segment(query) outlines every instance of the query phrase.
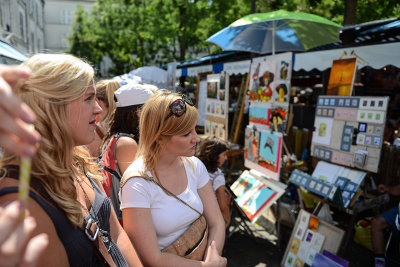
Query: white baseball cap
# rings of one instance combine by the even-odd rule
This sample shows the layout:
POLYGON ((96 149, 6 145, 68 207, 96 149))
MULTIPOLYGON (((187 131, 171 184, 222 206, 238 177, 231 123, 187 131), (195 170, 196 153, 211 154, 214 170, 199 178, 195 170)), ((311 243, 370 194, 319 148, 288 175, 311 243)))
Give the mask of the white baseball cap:
POLYGON ((116 103, 116 107, 123 107, 143 104, 154 94, 152 90, 149 89, 145 86, 140 84, 134 83, 129 83, 127 84, 122 86, 117 90, 114 93, 115 96, 117 100, 116 103))

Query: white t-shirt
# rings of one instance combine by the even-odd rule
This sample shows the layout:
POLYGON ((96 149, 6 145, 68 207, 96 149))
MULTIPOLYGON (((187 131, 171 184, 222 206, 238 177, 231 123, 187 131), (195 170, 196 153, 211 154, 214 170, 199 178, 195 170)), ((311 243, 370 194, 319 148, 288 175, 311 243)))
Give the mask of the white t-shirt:
POLYGON ((221 169, 218 168, 214 173, 209 173, 210 177, 210 179, 214 192, 221 186, 225 186, 225 178, 223 173, 221 169))
MULTIPOLYGON (((151 214, 159 245, 160 250, 166 247, 172 243, 187 230, 191 223, 199 217, 199 214, 173 197, 166 194, 159 186, 152 182, 141 178, 131 178, 124 186, 120 192, 121 210, 125 208, 150 208, 151 214)), ((199 196, 197 190, 205 186, 209 180, 209 176, 206 168, 202 162, 197 157, 183 158, 184 165, 188 181, 188 185, 184 192, 177 196, 201 213, 203 212, 203 205, 199 196)), ((126 174, 129 170, 142 171, 144 170, 143 158, 139 158, 127 168, 126 174)), ((146 174, 151 176, 150 171, 146 174)))

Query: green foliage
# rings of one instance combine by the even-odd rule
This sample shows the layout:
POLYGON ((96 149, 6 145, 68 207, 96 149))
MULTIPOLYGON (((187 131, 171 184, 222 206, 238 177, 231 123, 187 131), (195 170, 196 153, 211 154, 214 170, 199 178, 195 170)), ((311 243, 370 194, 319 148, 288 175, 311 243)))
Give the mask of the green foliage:
MULTIPOLYGON (((219 47, 208 44, 205 40, 212 35, 238 19, 250 13, 252 0, 97 0, 91 12, 86 12, 82 7, 78 7, 73 28, 73 33, 69 38, 71 46, 69 53, 85 58, 97 66, 105 54, 109 56, 115 64, 114 74, 120 74, 128 72, 131 66, 139 67, 150 63, 163 64, 176 60, 183 61, 195 56, 201 52, 212 53, 221 51, 219 47), (138 57, 132 57, 133 53, 138 57)), ((299 11, 311 13, 327 18, 339 24, 343 23, 345 7, 344 0, 256 0, 256 12, 267 12, 282 9, 290 11, 299 11)), ((356 17, 358 23, 374 20, 400 16, 400 3, 396 0, 359 0, 356 17)))

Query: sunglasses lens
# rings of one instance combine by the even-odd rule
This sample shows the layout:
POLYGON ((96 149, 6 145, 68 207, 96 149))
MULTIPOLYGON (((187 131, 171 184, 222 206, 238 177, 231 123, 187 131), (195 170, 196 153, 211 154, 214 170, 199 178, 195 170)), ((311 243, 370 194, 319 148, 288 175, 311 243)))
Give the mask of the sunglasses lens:
POLYGON ((170 111, 176 116, 181 116, 185 113, 186 109, 185 103, 180 99, 176 99, 170 106, 170 111))

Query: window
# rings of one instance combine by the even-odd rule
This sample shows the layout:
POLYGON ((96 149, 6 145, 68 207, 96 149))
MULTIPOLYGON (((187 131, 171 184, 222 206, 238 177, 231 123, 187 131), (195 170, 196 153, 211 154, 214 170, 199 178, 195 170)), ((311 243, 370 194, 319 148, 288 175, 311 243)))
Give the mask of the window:
POLYGON ((69 44, 68 35, 67 33, 63 33, 61 39, 62 37, 61 44, 62 48, 69 48, 69 44))
POLYGON ((25 40, 25 24, 24 13, 20 11, 19 14, 19 18, 20 30, 20 34, 22 39, 25 40))
POLYGON ((72 24, 72 15, 71 10, 67 9, 62 9, 61 19, 61 23, 64 24, 72 24))

